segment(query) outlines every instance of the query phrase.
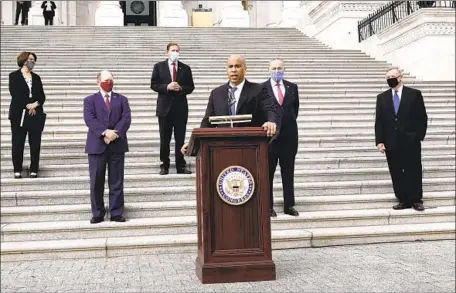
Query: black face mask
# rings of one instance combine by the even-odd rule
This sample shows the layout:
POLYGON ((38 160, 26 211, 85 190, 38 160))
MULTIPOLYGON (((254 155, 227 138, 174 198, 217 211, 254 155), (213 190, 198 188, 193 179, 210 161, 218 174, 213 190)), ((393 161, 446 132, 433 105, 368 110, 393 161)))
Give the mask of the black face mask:
POLYGON ((399 83, 398 78, 388 78, 387 81, 388 85, 392 88, 396 87, 399 83))

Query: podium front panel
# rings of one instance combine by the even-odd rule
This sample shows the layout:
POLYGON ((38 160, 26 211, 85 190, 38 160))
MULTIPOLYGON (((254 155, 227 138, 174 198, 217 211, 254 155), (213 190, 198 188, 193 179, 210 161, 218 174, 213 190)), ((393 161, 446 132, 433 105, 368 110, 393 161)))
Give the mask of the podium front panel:
MULTIPOLYGON (((269 184, 267 160, 267 144, 262 143, 264 139, 248 140, 237 138, 235 143, 231 143, 227 147, 226 142, 220 141, 209 142, 202 150, 206 152, 206 170, 210 171, 203 177, 214 184, 206 184, 207 197, 204 201, 204 211, 208 213, 208 224, 205 228, 210 230, 211 239, 209 239, 210 249, 205 254, 206 262, 213 263, 231 261, 242 261, 266 259, 271 259, 270 250, 264 248, 270 248, 270 235, 265 235, 270 229, 266 226, 270 226, 269 213, 269 184), (234 203, 230 203, 220 192, 221 175, 229 174, 229 170, 244 170, 251 174, 254 186, 252 194, 248 200, 234 203), (264 221, 265 217, 269 221, 264 221)), ((245 184, 240 183, 241 187, 246 188, 245 184)))

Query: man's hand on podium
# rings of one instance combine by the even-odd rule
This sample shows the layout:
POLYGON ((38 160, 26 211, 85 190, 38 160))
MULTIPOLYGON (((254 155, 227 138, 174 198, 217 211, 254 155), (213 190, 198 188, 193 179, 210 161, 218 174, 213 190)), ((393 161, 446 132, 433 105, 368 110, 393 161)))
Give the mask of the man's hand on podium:
POLYGON ((184 156, 186 154, 188 146, 188 143, 186 143, 182 146, 181 151, 181 152, 184 156))
POLYGON ((276 124, 272 122, 265 122, 262 127, 266 131, 268 136, 274 136, 276 133, 276 124))

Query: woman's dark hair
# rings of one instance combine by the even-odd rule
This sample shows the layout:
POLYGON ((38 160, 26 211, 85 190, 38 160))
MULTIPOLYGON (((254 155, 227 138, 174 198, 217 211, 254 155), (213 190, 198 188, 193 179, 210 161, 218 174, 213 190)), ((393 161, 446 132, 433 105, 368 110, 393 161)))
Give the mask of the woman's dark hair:
POLYGON ((26 61, 28 61, 29 56, 32 55, 34 58, 36 63, 37 59, 37 57, 35 53, 31 52, 22 52, 18 55, 17 59, 17 63, 20 68, 22 68, 24 65, 26 61))

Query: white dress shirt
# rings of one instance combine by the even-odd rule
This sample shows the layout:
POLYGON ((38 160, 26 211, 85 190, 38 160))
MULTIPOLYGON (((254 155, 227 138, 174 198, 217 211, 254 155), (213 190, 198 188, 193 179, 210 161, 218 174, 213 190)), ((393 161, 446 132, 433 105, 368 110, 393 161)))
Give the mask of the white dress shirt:
MULTIPOLYGON (((272 78, 270 79, 271 85, 276 99, 279 103, 279 98, 277 86, 277 82, 275 81, 272 78)), ((284 99, 285 96, 285 87, 282 79, 279 83, 281 91, 284 99)))
POLYGON ((236 101, 235 104, 235 108, 237 112, 237 108, 240 97, 243 87, 245 83, 245 78, 240 84, 236 86, 231 83, 231 81, 229 85, 232 87, 236 87, 237 88, 235 92, 234 91, 234 96, 236 101))
MULTIPOLYGON (((172 63, 173 63, 169 58, 168 60, 168 64, 170 72, 171 79, 173 79, 173 67, 172 63)), ((176 76, 177 78, 178 66, 178 61, 175 61, 175 64, 176 76)))
MULTIPOLYGON (((402 85, 397 89, 397 94, 399 98, 399 101, 401 101, 402 93, 403 89, 403 85, 402 85)), ((392 89, 392 96, 393 98, 396 90, 394 89, 392 89)))
POLYGON ((46 11, 52 11, 52 5, 51 1, 47 1, 46 6, 46 11))
POLYGON ((105 103, 106 97, 105 98, 106 94, 108 94, 108 101, 111 102, 111 99, 112 91, 107 93, 101 89, 100 88, 100 92, 103 98, 103 102, 105 103))

